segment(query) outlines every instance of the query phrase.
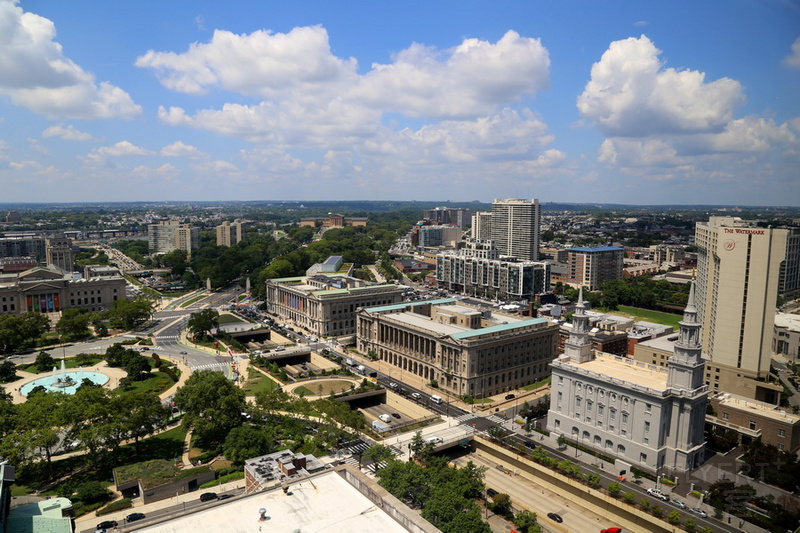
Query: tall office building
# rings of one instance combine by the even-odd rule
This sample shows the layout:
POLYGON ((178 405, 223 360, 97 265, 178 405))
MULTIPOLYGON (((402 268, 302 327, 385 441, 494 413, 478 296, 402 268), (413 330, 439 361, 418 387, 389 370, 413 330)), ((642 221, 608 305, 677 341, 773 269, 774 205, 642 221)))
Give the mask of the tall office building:
POLYGON ((62 233, 57 233, 49 235, 45 238, 45 245, 46 261, 47 265, 53 265, 70 274, 73 269, 73 245, 71 240, 62 233))
POLYGON ((217 246, 226 246, 228 247, 241 241, 243 237, 243 230, 241 221, 237 219, 232 223, 228 221, 224 221, 221 225, 216 226, 216 242, 217 246))
POLYGON ((495 241, 499 254, 507 256, 512 256, 520 260, 537 261, 539 256, 538 251, 540 236, 540 223, 541 213, 538 199, 529 200, 521 199, 495 199, 492 204, 491 239, 495 241))
POLYGON ((789 229, 760 228, 738 218, 730 217, 710 217, 709 221, 696 223, 695 242, 698 250, 696 292, 698 309, 703 327, 702 348, 710 359, 706 372, 706 382, 715 391, 729 392, 771 403, 777 403, 781 388, 768 382, 767 377, 770 369, 772 333, 782 264, 785 260, 789 229))

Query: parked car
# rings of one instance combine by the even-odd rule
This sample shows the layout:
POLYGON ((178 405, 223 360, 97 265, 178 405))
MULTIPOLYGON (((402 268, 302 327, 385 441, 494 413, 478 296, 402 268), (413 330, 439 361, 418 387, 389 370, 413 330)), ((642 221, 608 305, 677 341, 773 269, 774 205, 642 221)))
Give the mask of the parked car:
POLYGON ((143 513, 136 512, 138 513, 132 513, 126 516, 126 522, 132 522, 146 518, 146 515, 143 513))
POLYGON ((397 389, 398 386, 397 383, 393 382, 390 382, 389 385, 389 387, 393 389, 397 389))
POLYGON ((515 399, 515 394, 508 394, 505 396, 505 400, 515 399))
POLYGON ((703 518, 707 518, 708 517, 707 513, 703 510, 699 508, 691 508, 687 510, 692 513, 703 518))
POLYGON ((208 492, 200 495, 200 500, 201 502, 205 502, 218 499, 217 498, 217 494, 212 492, 208 492))
POLYGON ((648 488, 647 493, 651 496, 659 499, 663 501, 669 501, 669 497, 661 492, 660 490, 652 488, 648 488))
POLYGON ((674 499, 670 501, 671 504, 681 509, 686 509, 686 507, 687 507, 685 503, 679 500, 674 500, 674 499))
POLYGON ((561 523, 563 522, 563 518, 559 515, 551 512, 552 513, 547 513, 547 517, 553 521, 557 523, 561 523))
POLYGON ((235 496, 234 494, 222 494, 217 497, 217 500, 224 500, 232 498, 236 497, 235 496))
POLYGON ((401 417, 402 416, 398 413, 391 413, 391 416, 395 418, 396 419, 400 419, 401 417))
POLYGON ((97 525, 97 529, 100 530, 104 530, 114 528, 118 525, 117 521, 112 520, 108 520, 102 522, 97 525))
POLYGON ((494 489, 490 488, 488 488, 486 492, 487 496, 493 498, 498 494, 498 491, 494 489))

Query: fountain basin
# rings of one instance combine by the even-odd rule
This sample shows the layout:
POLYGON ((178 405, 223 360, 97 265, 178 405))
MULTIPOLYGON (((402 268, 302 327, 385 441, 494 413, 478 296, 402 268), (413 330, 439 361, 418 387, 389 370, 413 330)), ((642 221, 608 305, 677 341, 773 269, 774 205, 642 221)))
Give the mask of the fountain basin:
POLYGON ((74 394, 80 386, 85 378, 87 378, 97 385, 104 385, 109 381, 109 377, 102 373, 78 370, 64 374, 52 375, 36 379, 24 385, 20 389, 20 393, 25 396, 33 389, 40 385, 45 387, 48 392, 60 392, 68 394, 74 394), (73 381, 71 385, 65 384, 63 379, 65 376, 73 381))

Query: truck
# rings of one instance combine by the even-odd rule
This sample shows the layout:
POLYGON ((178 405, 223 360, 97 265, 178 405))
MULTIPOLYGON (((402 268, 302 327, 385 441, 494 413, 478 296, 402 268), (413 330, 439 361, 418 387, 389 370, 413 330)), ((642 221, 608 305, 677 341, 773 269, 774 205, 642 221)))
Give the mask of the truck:
POLYGON ((344 359, 345 364, 346 364, 349 366, 356 366, 357 363, 356 362, 353 358, 348 357, 344 359))
POLYGON ((392 417, 388 414, 381 414, 379 417, 380 420, 388 424, 392 422, 392 417))
POLYGON ((366 367, 363 365, 358 365, 356 369, 358 373, 362 375, 366 375, 366 367))

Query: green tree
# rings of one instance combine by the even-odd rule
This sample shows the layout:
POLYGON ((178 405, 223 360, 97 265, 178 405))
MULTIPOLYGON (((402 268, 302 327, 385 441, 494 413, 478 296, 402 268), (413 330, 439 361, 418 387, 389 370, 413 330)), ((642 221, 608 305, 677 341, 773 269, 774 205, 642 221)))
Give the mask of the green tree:
POLYGON ((61 440, 59 427, 64 423, 63 408, 66 395, 45 393, 29 395, 27 401, 17 407, 18 418, 16 426, 0 444, 0 453, 12 462, 21 467, 33 464, 41 452, 44 457, 47 479, 52 479, 52 456, 61 440))
POLYGON ((140 440, 157 431, 166 427, 170 416, 170 409, 164 406, 157 394, 137 392, 124 395, 126 406, 124 428, 128 438, 134 438, 135 453, 138 455, 140 451, 140 440))
POLYGON ((675 525, 677 525, 681 520, 681 514, 676 510, 672 510, 667 516, 667 520, 670 524, 675 525))
POLYGON ((77 487, 76 496, 77 500, 85 504, 89 504, 108 500, 112 494, 100 481, 88 481, 81 484, 77 487))
POLYGON ((494 513, 505 516, 510 513, 511 509, 511 499, 509 495, 505 493, 498 493, 492 498, 492 502, 491 509, 494 513))
POLYGON ((201 337, 206 335, 212 330, 216 329, 219 325, 219 313, 214 309, 204 309, 204 310, 191 314, 187 324, 187 329, 192 333, 201 337))
POLYGON ((134 300, 130 300, 122 298, 114 301, 111 308, 108 312, 108 316, 110 324, 115 327, 127 330, 131 330, 145 323, 152 315, 155 309, 155 305, 154 301, 146 297, 140 297, 134 300))
POLYGON ((636 497, 635 493, 631 492, 625 492, 623 495, 623 500, 628 504, 632 505, 635 503, 636 497))
POLYGON ((610 483, 606 488, 610 496, 617 498, 620 494, 622 490, 622 489, 621 485, 617 481, 610 483))
POLYGON ((150 376, 151 367, 148 359, 141 355, 135 353, 126 359, 124 366, 126 372, 131 381, 140 381, 146 379, 150 376))
POLYGON ((513 521, 516 525, 519 532, 522 533, 541 533, 541 528, 538 524, 537 514, 526 510, 522 510, 514 515, 513 521))
POLYGON ((219 372, 208 370, 202 370, 191 374, 184 386, 178 389, 174 397, 175 404, 184 412, 183 423, 187 428, 191 428, 197 437, 209 443, 222 443, 227 435, 232 429, 241 425, 243 421, 242 413, 246 410, 245 393, 219 372))
POLYGON ((39 372, 45 372, 52 369, 56 365, 56 361, 49 353, 44 351, 40 351, 36 358, 35 363, 36 367, 39 372))
POLYGON ((16 365, 9 360, 0 363, 0 382, 6 383, 12 381, 16 378, 16 365))
POLYGON ((227 436, 224 442, 223 449, 225 456, 228 460, 241 464, 247 459, 267 454, 274 451, 275 437, 273 433, 266 428, 258 428, 248 425, 233 428, 227 436))
POLYGON ((64 309, 61 317, 56 325, 56 331, 66 340, 72 340, 87 337, 90 333, 88 328, 89 322, 89 316, 84 309, 64 309))
POLYGON ((395 456, 389 447, 379 444, 374 444, 364 452, 363 460, 378 464, 393 458, 395 456))

